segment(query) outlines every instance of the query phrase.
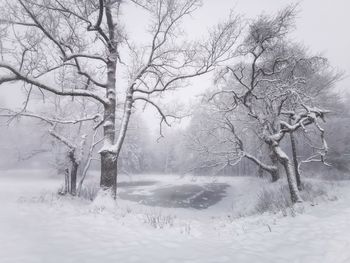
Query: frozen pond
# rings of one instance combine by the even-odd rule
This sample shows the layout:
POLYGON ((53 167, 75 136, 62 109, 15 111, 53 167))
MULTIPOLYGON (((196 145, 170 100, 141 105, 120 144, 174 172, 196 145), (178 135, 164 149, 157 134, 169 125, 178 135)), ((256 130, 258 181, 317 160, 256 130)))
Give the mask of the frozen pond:
POLYGON ((138 194, 137 189, 133 190, 129 190, 125 192, 120 193, 119 197, 123 199, 132 201, 136 201, 142 204, 151 206, 170 207, 190 208, 201 209, 205 209, 219 202, 226 194, 226 189, 230 185, 221 183, 211 183, 200 186, 192 184, 187 184, 176 186, 172 186, 156 189, 152 191, 147 194, 138 194))

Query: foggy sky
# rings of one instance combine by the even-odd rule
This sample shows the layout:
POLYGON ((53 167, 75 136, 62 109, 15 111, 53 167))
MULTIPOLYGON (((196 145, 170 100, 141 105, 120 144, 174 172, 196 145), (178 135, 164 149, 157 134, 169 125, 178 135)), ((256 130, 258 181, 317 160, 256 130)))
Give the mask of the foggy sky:
MULTIPOLYGON (((299 2, 299 12, 295 31, 292 33, 292 37, 296 42, 300 42, 310 49, 311 53, 317 54, 321 54, 329 59, 332 66, 341 71, 345 72, 345 78, 337 84, 338 90, 349 92, 350 80, 348 76, 350 69, 350 58, 349 54, 350 40, 349 28, 350 22, 350 16, 347 14, 350 9, 350 2, 347 0, 305 0, 299 2)), ((198 37, 207 33, 207 28, 214 25, 227 17, 232 8, 234 13, 242 15, 246 18, 253 18, 262 13, 272 14, 289 4, 296 3, 296 1, 284 0, 203 0, 203 7, 194 14, 192 18, 186 21, 186 29, 189 36, 194 37, 198 37)), ((174 93, 169 96, 170 100, 187 103, 197 95, 204 91, 211 86, 211 81, 209 77, 204 77, 193 81, 193 85, 183 90, 174 93)), ((142 34, 147 24, 147 19, 137 10, 131 11, 127 6, 123 10, 126 22, 125 23, 130 25, 128 28, 141 39, 144 38, 142 34)), ((13 85, 7 88, 2 85, 0 88, 0 105, 6 103, 8 106, 19 105, 18 93, 13 85)), ((146 111, 145 116, 150 126, 154 126, 157 121, 153 111, 146 111)))
MULTIPOLYGON (((289 4, 299 3, 299 11, 296 23, 296 29, 292 32, 291 36, 294 41, 299 42, 306 46, 314 54, 321 54, 330 60, 332 66, 341 71, 346 71, 346 78, 338 83, 338 89, 350 91, 350 78, 348 76, 350 72, 350 35, 349 31, 350 21, 350 16, 348 13, 350 9, 350 1, 346 0, 308 0, 300 1, 278 0, 204 0, 202 9, 198 11, 194 17, 193 26, 196 32, 205 32, 205 25, 209 26, 213 25, 229 14, 231 7, 235 13, 240 14, 247 18, 254 18, 263 12, 266 14, 273 14, 289 4)), ((194 93, 203 89, 199 85, 192 88, 194 93)))
MULTIPOLYGON (((202 8, 195 13, 192 20, 190 20, 187 26, 190 31, 198 35, 205 34, 208 27, 216 24, 229 15, 232 8, 234 13, 249 19, 254 18, 262 13, 269 14, 274 14, 289 4, 299 4, 295 30, 291 34, 292 40, 301 43, 310 50, 311 54, 320 54, 329 59, 331 65, 337 70, 345 72, 344 79, 338 82, 336 88, 341 92, 345 92, 350 93, 350 50, 350 35, 349 31, 350 21, 350 16, 348 13, 350 9, 350 0, 306 0, 302 1, 280 0, 204 0, 202 8)), ((189 101, 208 88, 212 85, 211 80, 206 77, 194 80, 192 86, 177 92, 173 100, 180 101, 189 101)), ((146 112, 146 117, 150 125, 154 127, 156 124, 152 113, 146 112)))

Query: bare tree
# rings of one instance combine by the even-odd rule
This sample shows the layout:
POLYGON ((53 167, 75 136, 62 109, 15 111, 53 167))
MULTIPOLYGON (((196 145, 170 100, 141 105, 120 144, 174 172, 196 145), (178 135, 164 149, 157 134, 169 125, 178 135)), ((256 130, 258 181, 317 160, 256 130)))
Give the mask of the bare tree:
POLYGON ((229 66, 219 74, 218 79, 223 85, 221 90, 212 94, 209 99, 221 113, 225 124, 224 128, 230 130, 236 144, 237 156, 243 156, 254 162, 260 167, 272 174, 277 171, 277 164, 267 165, 254 156, 245 151, 243 142, 231 117, 236 112, 244 112, 249 120, 253 122, 258 137, 271 151, 271 161, 276 160, 283 166, 286 173, 292 201, 302 202, 297 186, 293 163, 280 144, 288 133, 294 135, 300 130, 307 132, 307 126, 313 125, 318 132, 321 146, 315 147, 316 153, 310 159, 324 162, 328 148, 325 138, 325 133, 319 122, 325 118, 329 111, 316 106, 315 91, 321 91, 323 87, 318 85, 320 79, 331 76, 327 82, 329 88, 338 77, 329 73, 328 64, 324 58, 317 56, 307 56, 304 50, 297 45, 290 44, 286 36, 293 25, 295 14, 295 7, 291 6, 283 10, 275 17, 262 16, 249 24, 247 35, 239 50, 242 61, 233 67, 229 66))
MULTIPOLYGON (((192 151, 199 154, 199 163, 194 161, 191 170, 206 169, 213 170, 216 174, 231 167, 232 169, 242 163, 245 159, 255 164, 259 171, 263 170, 271 174, 273 182, 278 179, 278 167, 272 164, 265 163, 262 155, 266 150, 263 143, 256 138, 256 126, 243 114, 239 112, 233 112, 228 110, 233 101, 226 100, 225 102, 226 97, 216 95, 215 102, 211 98, 208 103, 208 97, 212 96, 212 92, 208 92, 204 97, 197 109, 187 133, 189 139, 187 144, 192 151), (260 153, 254 155, 250 153, 260 153)), ((244 172, 253 172, 250 170, 244 172)))
POLYGON ((179 36, 182 20, 200 7, 200 0, 159 0, 147 1, 135 0, 131 2, 144 11, 150 19, 151 25, 149 30, 150 42, 145 46, 138 46, 127 38, 120 11, 125 2, 116 0, 84 1, 38 0, 17 0, 2 6, 2 10, 6 10, 1 19, 2 28, 6 28, 9 42, 2 45, 16 45, 10 50, 2 49, 1 71, 0 84, 20 82, 28 89, 37 88, 44 92, 50 92, 60 96, 85 97, 100 103, 104 109, 104 117, 102 123, 104 137, 103 146, 100 151, 101 157, 101 189, 110 190, 115 198, 118 159, 126 134, 132 109, 137 101, 143 102, 155 107, 162 117, 162 122, 168 123, 166 117, 152 97, 185 84, 186 80, 210 72, 220 63, 232 57, 232 48, 239 34, 238 20, 235 16, 213 29, 208 40, 192 43, 179 36), (67 79, 57 79, 56 72, 69 70, 75 72, 75 82, 70 81, 71 85, 57 85, 57 82, 67 83, 67 79), (117 129, 115 114, 118 102, 124 104, 122 119, 117 129), (118 80, 122 72, 127 72, 128 79, 123 82, 118 80))
MULTIPOLYGON (((70 193, 72 195, 76 195, 77 191, 77 186, 78 170, 81 164, 84 160, 84 155, 87 155, 84 170, 79 185, 80 190, 91 162, 94 148, 99 141, 96 141, 97 129, 92 137, 88 152, 86 154, 85 151, 87 140, 91 138, 87 132, 91 131, 82 125, 89 122, 95 123, 101 117, 98 114, 89 116, 84 116, 81 118, 64 119, 57 117, 52 117, 26 111, 15 111, 8 109, 0 109, 0 117, 6 117, 11 119, 22 117, 35 119, 46 125, 44 129, 47 129, 47 133, 57 142, 65 147, 65 156, 69 161, 70 167, 65 167, 65 187, 62 194, 70 193)), ((62 108, 58 105, 54 105, 57 107, 62 108)), ((34 157, 33 153, 30 157, 34 157)))
POLYGON ((77 194, 80 195, 82 190, 83 184, 86 178, 88 172, 90 168, 91 164, 94 159, 94 151, 96 147, 103 139, 97 139, 98 131, 96 128, 95 131, 91 138, 90 145, 86 154, 87 155, 86 158, 85 163, 78 185, 77 190, 77 194))

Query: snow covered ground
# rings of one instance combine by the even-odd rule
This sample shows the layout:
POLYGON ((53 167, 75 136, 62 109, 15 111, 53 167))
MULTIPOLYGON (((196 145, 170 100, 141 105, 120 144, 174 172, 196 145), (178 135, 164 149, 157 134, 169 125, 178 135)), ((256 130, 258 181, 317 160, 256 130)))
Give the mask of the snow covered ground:
POLYGON ((329 191, 328 195, 316 199, 295 210, 288 210, 284 213, 253 215, 259 200, 258 192, 272 187, 278 189, 279 185, 274 186, 258 178, 216 177, 143 176, 121 177, 121 185, 117 205, 102 197, 98 197, 94 202, 57 196, 56 192, 61 181, 43 175, 43 171, 0 171, 0 263, 32 263, 78 262, 82 263, 95 262, 153 262, 185 262, 189 263, 222 262, 278 262, 333 263, 350 262, 350 183, 346 181, 337 184, 327 181, 309 180, 310 185, 324 184, 329 191), (216 190, 220 191, 221 195, 209 194, 216 190), (206 200, 213 198, 213 202, 206 200))

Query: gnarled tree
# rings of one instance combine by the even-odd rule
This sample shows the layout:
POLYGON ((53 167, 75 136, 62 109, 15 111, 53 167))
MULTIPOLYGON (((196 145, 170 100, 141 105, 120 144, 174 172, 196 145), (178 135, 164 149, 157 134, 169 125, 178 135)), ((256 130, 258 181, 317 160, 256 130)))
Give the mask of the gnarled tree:
POLYGON ((326 142, 324 129, 319 125, 329 111, 317 106, 317 92, 323 89, 325 85, 320 85, 320 80, 328 77, 328 87, 332 87, 337 75, 331 74, 325 59, 317 56, 308 56, 304 50, 297 45, 290 42, 287 37, 293 24, 295 13, 295 7, 288 7, 274 17, 262 16, 249 24, 246 37, 238 52, 242 61, 233 66, 229 66, 220 72, 218 78, 221 88, 210 96, 209 100, 221 117, 222 123, 222 128, 229 131, 234 145, 234 152, 238 158, 245 157, 257 164, 261 168, 273 174, 278 171, 276 161, 282 165, 286 173, 292 201, 297 203, 302 201, 297 187, 294 167, 291 159, 282 148, 282 143, 287 135, 295 135, 300 129, 307 133, 307 126, 313 125, 318 133, 321 146, 317 147, 315 155, 312 159, 318 156, 317 160, 324 162, 328 147, 326 142), (244 113, 246 121, 251 123, 255 130, 256 135, 270 150, 272 164, 265 164, 257 157, 245 151, 245 146, 242 139, 242 132, 238 132, 237 121, 237 112, 244 113))

